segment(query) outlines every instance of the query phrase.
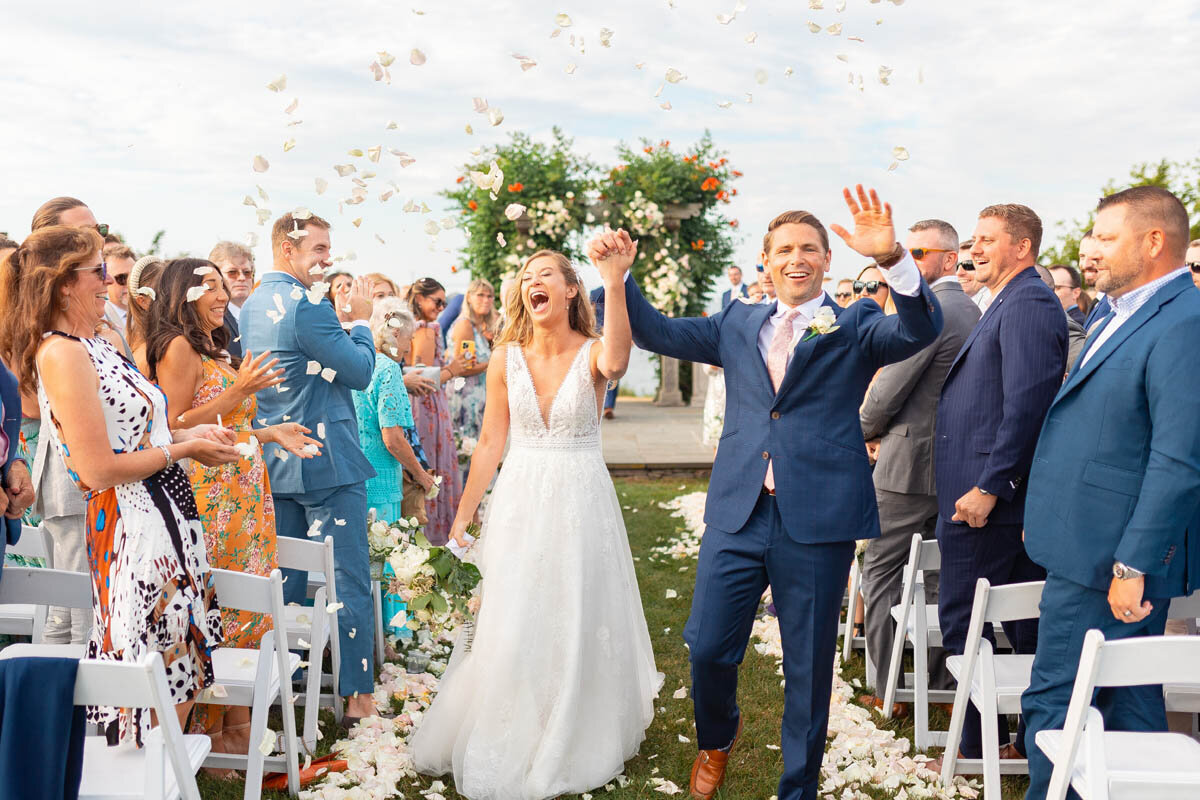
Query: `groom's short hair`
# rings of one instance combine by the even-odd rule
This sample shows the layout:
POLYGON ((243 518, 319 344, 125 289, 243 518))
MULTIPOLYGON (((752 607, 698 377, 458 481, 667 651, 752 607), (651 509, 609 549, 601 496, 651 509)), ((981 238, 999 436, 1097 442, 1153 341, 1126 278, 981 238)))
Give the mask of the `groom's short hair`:
POLYGON ((792 210, 781 213, 769 223, 767 232, 764 236, 763 243, 763 252, 770 253, 772 234, 779 227, 786 224, 805 224, 814 228, 820 237, 825 251, 829 251, 829 238, 826 229, 816 216, 809 212, 802 210, 792 210))

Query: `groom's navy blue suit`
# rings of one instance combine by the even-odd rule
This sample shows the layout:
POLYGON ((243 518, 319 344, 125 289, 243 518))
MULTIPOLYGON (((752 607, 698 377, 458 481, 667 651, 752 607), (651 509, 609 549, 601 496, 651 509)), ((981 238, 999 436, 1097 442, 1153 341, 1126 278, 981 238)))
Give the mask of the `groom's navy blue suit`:
POLYGON ((879 536, 878 512, 858 412, 870 379, 881 366, 908 358, 935 340, 943 324, 940 306, 924 280, 914 298, 893 293, 898 315, 886 316, 874 301, 862 301, 842 310, 825 295, 823 304, 835 313, 839 330, 798 341, 778 392, 773 387, 757 338, 778 305, 734 302, 717 316, 671 320, 657 312, 628 279, 626 295, 634 341, 642 349, 724 368, 727 393, 724 427, 711 478, 691 616, 683 634, 690 650, 699 749, 725 748, 735 737, 740 713, 736 703, 737 669, 744 655, 759 600, 769 582, 782 629, 786 691, 781 744, 786 767, 778 791, 779 800, 815 800, 825 744, 838 615, 856 539, 879 536), (769 461, 773 464, 776 495, 761 492, 769 461))

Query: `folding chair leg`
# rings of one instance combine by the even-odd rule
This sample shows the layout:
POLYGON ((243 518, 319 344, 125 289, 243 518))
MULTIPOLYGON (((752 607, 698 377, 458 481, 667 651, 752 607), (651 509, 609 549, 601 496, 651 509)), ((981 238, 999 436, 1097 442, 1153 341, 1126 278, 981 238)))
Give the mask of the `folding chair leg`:
POLYGON ((318 623, 310 653, 305 692, 303 739, 304 746, 310 751, 315 751, 317 740, 317 725, 320 707, 320 687, 322 672, 322 663, 327 641, 327 634, 325 623, 318 623))
POLYGON ((982 755, 984 778, 984 796, 989 797, 1001 797, 1001 788, 999 766, 999 733, 997 727, 997 711, 994 698, 985 694, 980 712, 981 722, 982 755))
MULTIPOLYGON (((264 692, 256 691, 251 711, 250 735, 244 794, 244 800, 258 800, 261 796, 264 767, 264 756, 259 748, 262 742, 268 726, 269 703, 264 692)), ((264 654, 260 654, 260 658, 269 657, 264 654)))
POLYGON ((971 678, 970 670, 966 670, 959 677, 943 759, 941 777, 943 785, 948 786, 952 785, 957 765, 957 759, 965 721, 966 711, 966 704, 970 702, 969 695, 969 689, 971 678))
POLYGON ((915 732, 914 733, 915 745, 918 750, 924 750, 932 745, 932 739, 929 728, 929 703, 928 684, 929 680, 928 659, 928 650, 922 646, 914 646, 914 668, 913 673, 915 732))
POLYGON ((280 702, 284 739, 284 753, 287 765, 286 770, 288 778, 289 794, 293 797, 297 796, 300 788, 299 781, 299 754, 296 748, 297 736, 294 705, 291 701, 292 697, 292 690, 290 681, 281 681, 280 690, 280 702))
POLYGON ((853 634, 854 622, 861 579, 861 568, 856 557, 851 565, 845 626, 845 630, 843 639, 842 658, 843 662, 849 661, 853 645, 853 634))
POLYGON ((372 580, 372 598, 374 610, 375 638, 376 664, 383 664, 385 656, 384 646, 385 642, 384 635, 384 622, 382 616, 382 597, 381 582, 372 580))
MULTIPOLYGON (((901 621, 897 623, 889 666, 885 692, 883 698, 883 706, 882 713, 885 718, 890 718, 892 709, 898 689, 899 678, 902 671, 902 663, 906 633, 902 626, 906 624, 906 615, 902 615, 901 621)), ((917 748, 922 749, 918 741, 917 748)))

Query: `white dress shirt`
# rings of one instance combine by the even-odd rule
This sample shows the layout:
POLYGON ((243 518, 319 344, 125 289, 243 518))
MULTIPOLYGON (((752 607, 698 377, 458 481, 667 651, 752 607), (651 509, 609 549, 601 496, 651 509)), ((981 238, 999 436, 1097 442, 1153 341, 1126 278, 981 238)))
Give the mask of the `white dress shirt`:
POLYGON ((981 312, 985 312, 993 300, 993 296, 989 287, 983 285, 971 299, 975 302, 981 312))
POLYGON ((1080 367, 1084 366, 1092 357, 1117 331, 1121 326, 1162 288, 1168 283, 1179 276, 1190 272, 1189 267, 1183 266, 1166 275, 1128 292, 1120 297, 1109 297, 1113 317, 1095 337, 1086 350, 1080 362, 1080 367))

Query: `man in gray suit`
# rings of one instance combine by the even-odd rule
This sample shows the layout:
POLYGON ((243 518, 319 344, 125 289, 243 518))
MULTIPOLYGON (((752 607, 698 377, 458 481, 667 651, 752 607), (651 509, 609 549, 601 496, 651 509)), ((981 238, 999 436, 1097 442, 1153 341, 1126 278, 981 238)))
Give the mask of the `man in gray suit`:
MULTIPOLYGON (((956 276, 959 235, 949 223, 934 219, 913 224, 906 243, 920 271, 942 306, 945 324, 937 339, 922 351, 901 362, 884 367, 874 379, 859 413, 864 436, 877 458, 873 474, 882 536, 870 541, 864 557, 862 590, 865 603, 865 629, 868 651, 874 665, 878 692, 883 689, 893 647, 894 625, 889 609, 900 600, 903 573, 914 532, 932 539, 938 514, 932 460, 934 425, 939 396, 952 362, 981 316, 980 308, 965 294, 956 276)), ((931 669, 931 686, 938 689, 950 684, 941 663, 931 669)), ((927 576, 928 602, 936 602, 936 576, 927 576)), ((861 699, 882 709, 882 699, 866 695, 861 699)))

